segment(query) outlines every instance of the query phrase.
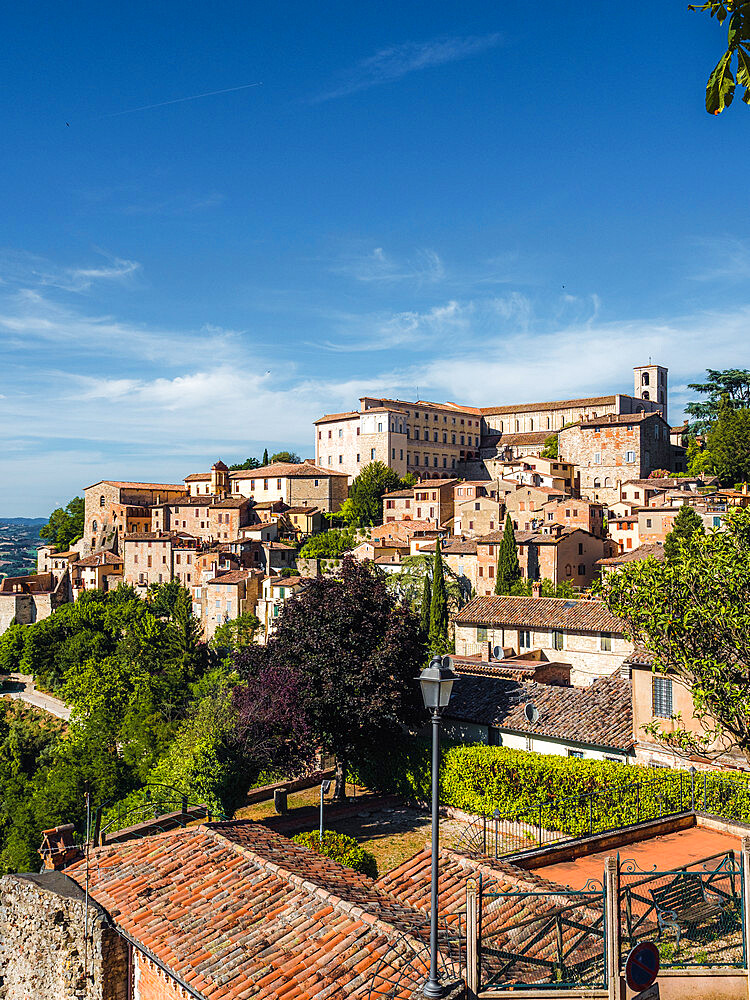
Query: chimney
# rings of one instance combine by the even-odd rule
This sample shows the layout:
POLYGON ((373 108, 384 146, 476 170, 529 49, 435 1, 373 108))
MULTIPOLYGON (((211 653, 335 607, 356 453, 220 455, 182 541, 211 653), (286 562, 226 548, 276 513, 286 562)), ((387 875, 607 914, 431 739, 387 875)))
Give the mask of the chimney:
POLYGON ((61 870, 83 857, 83 851, 73 843, 74 824, 66 824, 47 830, 42 831, 43 839, 39 852, 43 860, 45 869, 56 870, 61 870))
POLYGON ((542 594, 542 586, 541 581, 533 581, 531 587, 532 597, 537 598, 541 598, 542 594))

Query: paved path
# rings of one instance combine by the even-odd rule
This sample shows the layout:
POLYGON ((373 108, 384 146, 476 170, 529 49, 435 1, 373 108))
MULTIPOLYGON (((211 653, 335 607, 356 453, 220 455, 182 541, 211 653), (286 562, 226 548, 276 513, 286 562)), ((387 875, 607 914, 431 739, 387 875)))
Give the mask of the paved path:
POLYGON ((3 695, 20 700, 43 710, 65 721, 69 720, 72 713, 71 707, 61 700, 52 696, 36 690, 33 676, 14 673, 8 676, 8 688, 2 691, 3 695))

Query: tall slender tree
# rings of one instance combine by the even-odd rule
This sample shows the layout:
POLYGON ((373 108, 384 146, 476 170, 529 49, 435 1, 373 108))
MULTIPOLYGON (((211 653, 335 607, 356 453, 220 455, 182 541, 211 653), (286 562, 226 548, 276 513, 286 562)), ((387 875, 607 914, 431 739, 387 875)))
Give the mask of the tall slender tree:
POLYGON ((502 538, 499 548, 496 577, 495 594, 501 595, 510 593, 514 585, 522 576, 518 560, 518 553, 513 526, 510 514, 507 514, 502 538))
POLYGON ((426 640, 429 635, 430 625, 431 603, 432 598, 431 591, 431 583, 428 569, 424 576, 420 621, 423 634, 426 640))
POLYGON ((438 537, 436 544, 432 578, 432 587, 430 611, 429 646, 431 652, 445 652, 448 645, 448 617, 447 596, 443 568, 440 540, 438 537))
POLYGON ((268 448, 264 449, 262 464, 263 467, 267 466, 269 463, 268 448))
POLYGON ((704 527, 701 518, 691 506, 684 504, 681 508, 675 519, 672 530, 667 535, 664 542, 664 553, 668 561, 673 561, 681 557, 683 543, 688 543, 696 532, 704 534, 704 527))

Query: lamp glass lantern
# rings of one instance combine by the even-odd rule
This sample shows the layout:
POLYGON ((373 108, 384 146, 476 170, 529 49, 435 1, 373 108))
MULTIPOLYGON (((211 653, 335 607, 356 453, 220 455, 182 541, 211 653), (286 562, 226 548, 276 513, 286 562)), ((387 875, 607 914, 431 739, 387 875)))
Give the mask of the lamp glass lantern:
POLYGON ((419 678, 423 699, 426 708, 431 712, 447 707, 450 700, 453 685, 457 677, 452 668, 452 662, 450 656, 444 656, 434 655, 431 660, 429 666, 422 671, 419 678))

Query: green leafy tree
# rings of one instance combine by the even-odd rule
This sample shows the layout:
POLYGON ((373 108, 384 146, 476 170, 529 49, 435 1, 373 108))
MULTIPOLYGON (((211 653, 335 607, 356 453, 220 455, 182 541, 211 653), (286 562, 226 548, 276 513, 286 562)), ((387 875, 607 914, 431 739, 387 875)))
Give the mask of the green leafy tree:
POLYGON ((39 529, 39 536, 49 543, 56 546, 59 551, 64 551, 81 538, 84 530, 84 498, 75 496, 64 508, 57 508, 52 512, 48 523, 39 529))
POLYGON ((261 461, 253 457, 248 457, 243 463, 236 463, 229 466, 229 471, 250 471, 261 467, 261 461))
POLYGON ((448 612, 447 597, 439 537, 436 544, 432 576, 432 587, 430 608, 429 646, 430 652, 445 653, 448 648, 448 612))
POLYGON ((229 621, 217 627, 209 644, 211 648, 223 654, 236 650, 253 642, 261 623, 255 614, 245 613, 237 618, 229 621))
POLYGON ((725 398, 731 409, 745 409, 750 407, 750 371, 741 369, 717 370, 707 369, 705 382, 689 384, 688 388, 703 395, 704 399, 688 403, 685 407, 685 411, 691 418, 690 433, 694 435, 707 433, 718 418, 720 406, 725 398))
POLYGON ((297 464, 301 464, 301 459, 299 455, 293 452, 287 451, 280 451, 271 455, 270 460, 271 463, 278 462, 297 464))
POLYGON ((350 524, 363 527, 382 523, 382 498, 385 493, 401 488, 401 480, 396 472, 380 461, 368 463, 354 480, 350 489, 349 505, 347 505, 346 516, 350 524))
POLYGON ((294 836, 292 840, 296 843, 353 869, 372 878, 377 878, 377 864, 374 856, 359 845, 355 839, 344 834, 324 829, 321 841, 319 830, 301 833, 294 836))
POLYGON ((559 446, 557 432, 548 436, 545 440, 541 457, 551 459, 555 459, 559 458, 559 446))
POLYGON ((703 3, 690 5, 688 9, 708 12, 722 24, 728 19, 728 27, 727 48, 709 77, 707 84, 705 103, 707 111, 712 114, 719 114, 732 103, 737 85, 744 88, 742 99, 745 103, 750 103, 750 51, 748 47, 750 40, 750 2, 746 0, 707 0, 703 3), (736 60, 736 76, 732 71, 736 60))
MULTIPOLYGON (((386 581, 389 588, 399 598, 406 599, 421 619, 424 613, 425 636, 429 635, 429 620, 432 591, 431 586, 434 558, 426 554, 403 557, 400 572, 387 572, 386 581)), ((464 576, 459 577, 443 558, 443 570, 449 615, 459 610, 471 595, 471 582, 464 576)))
POLYGON ((720 403, 718 416, 708 436, 706 447, 706 464, 724 487, 750 480, 750 408, 734 409, 727 398, 720 403))
POLYGON ((518 560, 518 553, 512 521, 509 514, 507 514, 502 538, 499 547, 496 576, 495 595, 510 594, 516 582, 520 580, 522 576, 518 560))
POLYGON ((432 597, 431 590, 431 584, 429 572, 425 571, 423 575, 423 584, 420 617, 420 621, 422 632, 425 638, 428 639, 430 630, 431 610, 432 597))
POLYGON ((363 537, 356 528, 333 528, 309 538, 299 551, 300 558, 335 559, 341 558, 343 554, 357 546, 363 537))
POLYGON ((683 544, 681 558, 660 563, 651 558, 627 564, 598 583, 596 588, 611 611, 625 622, 627 635, 654 656, 654 671, 673 673, 691 691, 695 715, 703 724, 704 732, 696 735, 678 725, 671 733, 662 733, 663 740, 683 752, 705 752, 711 745, 731 743, 750 760, 750 510, 736 508, 729 513, 726 531, 706 533, 695 531, 683 544))
POLYGON ((701 518, 691 506, 684 504, 680 509, 675 519, 672 530, 667 534, 664 544, 664 550, 667 560, 672 561, 681 557, 683 545, 687 545, 695 532, 704 533, 704 526, 701 518))

